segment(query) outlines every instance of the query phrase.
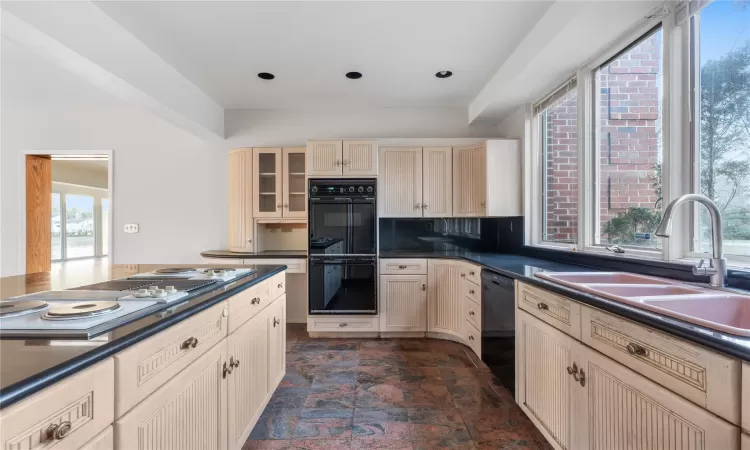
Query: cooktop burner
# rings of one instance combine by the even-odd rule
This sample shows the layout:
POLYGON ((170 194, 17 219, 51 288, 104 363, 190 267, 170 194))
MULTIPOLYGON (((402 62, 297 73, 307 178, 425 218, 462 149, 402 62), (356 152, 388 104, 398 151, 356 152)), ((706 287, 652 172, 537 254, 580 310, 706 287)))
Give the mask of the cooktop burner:
POLYGON ((177 274, 182 273, 193 272, 197 270, 198 269, 192 268, 161 268, 163 269, 159 269, 155 270, 155 273, 172 274, 177 274))
POLYGON ((42 317, 42 319, 49 320, 72 320, 76 319, 87 318, 109 314, 119 310, 121 306, 117 301, 102 301, 100 302, 85 302, 65 304, 56 304, 49 309, 42 317))
POLYGON ((9 301, 0 303, 0 317, 5 318, 13 317, 41 310, 48 306, 47 302, 39 300, 21 300, 17 301, 9 301))

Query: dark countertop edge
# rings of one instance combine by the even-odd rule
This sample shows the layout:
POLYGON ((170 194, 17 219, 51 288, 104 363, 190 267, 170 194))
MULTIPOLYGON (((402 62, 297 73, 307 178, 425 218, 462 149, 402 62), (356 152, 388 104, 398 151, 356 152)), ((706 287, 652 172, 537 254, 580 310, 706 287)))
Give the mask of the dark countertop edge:
POLYGON ((299 251, 300 253, 295 254, 285 253, 274 253, 273 251, 257 253, 249 252, 245 253, 241 252, 231 252, 230 255, 228 250, 220 250, 216 251, 205 251, 200 253, 201 256, 211 258, 216 258, 233 259, 237 258, 244 259, 260 259, 264 258, 281 259, 308 259, 307 251, 303 250, 299 251))
MULTIPOLYGON (((466 261, 479 265, 488 270, 556 293, 588 305, 623 317, 654 328, 745 361, 750 361, 750 339, 740 336, 726 334, 713 330, 684 322, 670 317, 586 293, 561 285, 499 267, 476 261, 470 256, 439 254, 441 253, 419 255, 418 251, 409 255, 401 255, 385 252, 379 257, 384 259, 401 258, 453 259, 466 261), (727 339, 748 340, 748 348, 727 341, 727 339)), ((518 257, 523 255, 510 255, 506 256, 518 257)), ((526 257, 530 259, 542 259, 533 257, 526 257)), ((588 266, 579 266, 586 270, 588 266)), ((574 266, 576 264, 562 263, 574 266)), ((499 258, 504 255, 498 254, 499 258)))
MULTIPOLYGON (((61 381, 138 343, 219 303, 224 300, 241 292, 287 269, 286 265, 281 265, 259 276, 254 279, 226 290, 209 299, 136 331, 124 337, 80 355, 41 372, 32 377, 20 381, 6 387, 0 391, 0 411, 25 399, 36 393, 61 381)), ((222 290, 231 284, 216 287, 222 290)), ((213 291, 207 291, 198 295, 207 295, 213 291)))

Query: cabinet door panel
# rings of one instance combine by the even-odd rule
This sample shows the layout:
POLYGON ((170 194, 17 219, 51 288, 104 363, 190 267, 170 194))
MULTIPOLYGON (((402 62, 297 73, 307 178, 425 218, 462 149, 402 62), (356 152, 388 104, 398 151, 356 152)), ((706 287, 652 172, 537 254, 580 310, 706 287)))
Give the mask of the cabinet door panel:
POLYGON ((280 298, 276 299, 273 305, 269 308, 268 325, 269 338, 268 353, 269 361, 268 366, 269 370, 268 381, 269 384, 268 389, 269 393, 274 391, 283 377, 285 372, 286 352, 286 295, 282 295, 280 298))
POLYGON ((253 205, 254 217, 258 218, 263 217, 282 217, 282 148, 253 148, 253 188, 254 196, 253 205))
POLYGON ((368 141, 343 141, 343 176, 374 176, 378 175, 378 146, 377 141, 366 140, 368 141))
POLYGON ((222 375, 223 363, 227 361, 226 354, 226 341, 224 340, 189 366, 115 422, 115 448, 133 450, 195 450, 212 449, 225 450, 227 446, 226 418, 227 414, 227 384, 222 375))
POLYGON ((282 152, 283 156, 283 184, 282 188, 283 194, 283 217, 296 218, 302 218, 307 217, 307 198, 306 175, 306 164, 305 147, 300 148, 284 148, 282 152))
POLYGON ((467 217, 471 216, 478 217, 485 216, 486 196, 486 152, 484 144, 453 148, 453 216, 458 217, 467 217))
POLYGON ((239 362, 228 377, 228 441, 231 449, 240 449, 244 443, 261 413, 268 393, 268 323, 267 319, 270 309, 266 309, 251 319, 229 336, 227 361, 239 362))
POLYGON ((232 150, 229 155, 228 165, 229 199, 228 209, 229 213, 229 248, 233 251, 253 251, 253 206, 252 199, 253 177, 252 165, 253 157, 251 148, 232 150))
POLYGON ((309 176, 340 176, 342 173, 342 141, 309 141, 307 144, 307 172, 309 176))
POLYGON ((577 434, 587 440, 581 448, 609 450, 626 450, 635 448, 645 450, 665 449, 686 450, 737 449, 740 444, 740 429, 612 360, 582 345, 579 362, 585 371, 586 382, 585 387, 577 386, 577 389, 585 389, 585 399, 578 411, 590 420, 579 421, 577 434))
POLYGON ((422 194, 424 217, 451 217, 453 213, 453 175, 452 168, 453 164, 451 147, 437 147, 429 148, 425 147, 422 153, 423 171, 423 190, 422 194))
POLYGON ((380 167, 382 172, 379 185, 379 203, 380 217, 422 217, 423 212, 422 205, 422 148, 381 148, 380 153, 380 167))
POLYGON ((442 260, 428 260, 428 332, 438 332, 452 334, 463 339, 463 296, 461 290, 461 275, 462 263, 458 261, 442 260))
POLYGON ((560 449, 575 449, 573 429, 574 403, 575 387, 574 380, 567 370, 573 363, 573 352, 578 343, 570 337, 520 310, 516 310, 516 401, 549 441, 553 441, 560 449))
POLYGON ((380 331, 427 331, 426 321, 427 317, 427 275, 381 275, 379 292, 380 298, 380 331))

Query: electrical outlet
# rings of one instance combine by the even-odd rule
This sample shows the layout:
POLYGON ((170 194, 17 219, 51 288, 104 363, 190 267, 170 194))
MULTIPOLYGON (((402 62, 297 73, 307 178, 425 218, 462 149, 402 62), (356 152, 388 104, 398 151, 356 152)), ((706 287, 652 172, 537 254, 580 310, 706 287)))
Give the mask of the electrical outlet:
POLYGON ((282 233, 289 233, 293 231, 293 229, 291 228, 282 228, 282 233))
POLYGON ((125 234, 126 233, 138 233, 139 231, 139 225, 137 224, 126 224, 124 227, 125 234))

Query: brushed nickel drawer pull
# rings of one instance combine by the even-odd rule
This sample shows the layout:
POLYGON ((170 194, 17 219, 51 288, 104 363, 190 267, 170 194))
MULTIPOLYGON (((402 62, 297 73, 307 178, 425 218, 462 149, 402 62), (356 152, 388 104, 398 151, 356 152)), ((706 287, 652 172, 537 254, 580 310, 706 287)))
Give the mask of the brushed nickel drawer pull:
POLYGON ((540 310, 549 310, 549 306, 545 303, 541 302, 537 304, 537 308, 540 310))
POLYGON ((198 339, 194 337, 190 337, 184 341, 181 345, 181 349, 186 350, 184 349, 194 348, 196 347, 198 343, 198 339))
POLYGON ((408 267, 405 265, 399 265, 398 268, 401 269, 405 269, 408 267))
POLYGON ((60 424, 52 424, 47 428, 46 432, 48 439, 61 440, 68 436, 72 429, 72 425, 70 421, 65 421, 60 424))
POLYGON ((254 304, 259 304, 260 302, 260 298, 256 297, 251 300, 251 305, 254 304))
POLYGON ((340 322, 339 327, 345 327, 349 324, 345 323, 341 323, 340 322))
POLYGON ((273 321, 273 325, 274 329, 279 323, 280 325, 280 320, 274 317, 273 321))
POLYGON ((642 346, 635 343, 629 343, 626 347, 627 352, 632 355, 641 356, 645 357, 649 355, 649 353, 647 349, 642 346))

